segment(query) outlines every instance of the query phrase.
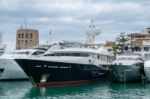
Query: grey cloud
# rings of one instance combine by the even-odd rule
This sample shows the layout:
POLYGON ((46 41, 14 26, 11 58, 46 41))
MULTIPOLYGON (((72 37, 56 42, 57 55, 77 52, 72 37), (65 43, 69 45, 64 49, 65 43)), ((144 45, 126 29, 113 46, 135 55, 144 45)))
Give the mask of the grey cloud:
POLYGON ((55 40, 70 39, 85 39, 85 35, 84 32, 85 28, 87 28, 89 23, 91 19, 94 19, 96 26, 101 28, 102 33, 98 38, 97 40, 111 40, 115 38, 120 32, 127 32, 138 31, 142 30, 142 29, 150 26, 149 20, 150 14, 149 10, 150 6, 149 7, 150 1, 148 0, 77 0, 79 1, 71 0, 44 0, 40 1, 36 0, 0 0, 0 30, 5 31, 5 34, 8 35, 9 41, 11 38, 14 42, 15 40, 15 35, 16 31, 20 26, 24 24, 24 18, 26 17, 27 19, 28 27, 39 29, 40 33, 40 38, 42 42, 46 39, 49 29, 53 30, 52 35, 55 40))

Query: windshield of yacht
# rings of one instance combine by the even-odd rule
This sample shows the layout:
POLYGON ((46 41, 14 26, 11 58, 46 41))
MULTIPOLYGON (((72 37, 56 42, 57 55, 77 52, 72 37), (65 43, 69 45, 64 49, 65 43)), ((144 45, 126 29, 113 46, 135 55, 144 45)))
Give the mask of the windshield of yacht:
POLYGON ((37 49, 46 51, 52 46, 50 45, 40 45, 38 46, 33 48, 33 49, 37 49))

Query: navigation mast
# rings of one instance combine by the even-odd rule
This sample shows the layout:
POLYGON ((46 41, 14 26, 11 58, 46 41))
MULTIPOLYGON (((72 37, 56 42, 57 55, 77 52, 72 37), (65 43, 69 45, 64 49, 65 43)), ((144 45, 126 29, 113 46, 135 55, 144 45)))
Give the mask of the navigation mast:
POLYGON ((87 28, 85 32, 87 36, 86 41, 85 43, 88 44, 94 44, 95 42, 95 37, 97 36, 101 33, 100 29, 95 27, 94 22, 92 19, 88 28, 87 28))

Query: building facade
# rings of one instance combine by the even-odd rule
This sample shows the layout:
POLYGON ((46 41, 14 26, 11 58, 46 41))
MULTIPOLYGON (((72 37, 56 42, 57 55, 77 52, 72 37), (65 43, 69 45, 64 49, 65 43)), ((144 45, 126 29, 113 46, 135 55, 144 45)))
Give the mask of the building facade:
POLYGON ((32 47, 40 45, 39 44, 39 31, 34 29, 26 29, 20 28, 22 29, 18 29, 16 35, 17 33, 16 38, 16 50, 23 49, 27 49, 32 47))
POLYGON ((128 34, 128 37, 132 38, 129 40, 130 45, 131 43, 134 48, 136 46, 137 47, 135 51, 134 49, 134 53, 141 54, 144 58, 145 60, 149 60, 150 58, 150 28, 145 28, 147 29, 143 32, 133 33, 128 34))

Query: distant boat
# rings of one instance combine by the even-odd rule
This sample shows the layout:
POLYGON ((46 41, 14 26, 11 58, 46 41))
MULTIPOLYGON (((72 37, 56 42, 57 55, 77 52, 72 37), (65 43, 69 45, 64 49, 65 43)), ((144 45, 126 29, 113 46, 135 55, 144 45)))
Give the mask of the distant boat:
POLYGON ((41 86, 52 86, 71 85, 78 84, 93 81, 101 78, 106 74, 106 70, 103 69, 104 66, 110 65, 114 58, 110 53, 103 50, 104 49, 96 50, 98 49, 79 48, 65 48, 67 49, 51 50, 48 54, 47 52, 44 56, 38 57, 30 57, 22 58, 24 57, 15 58, 14 60, 17 62, 27 75, 34 86, 40 87, 41 86))
POLYGON ((129 82, 140 81, 141 79, 141 73, 142 75, 141 70, 143 66, 144 68, 144 62, 142 58, 138 55, 130 53, 126 54, 123 54, 118 56, 117 58, 110 67, 110 74, 112 81, 123 82, 129 82))

